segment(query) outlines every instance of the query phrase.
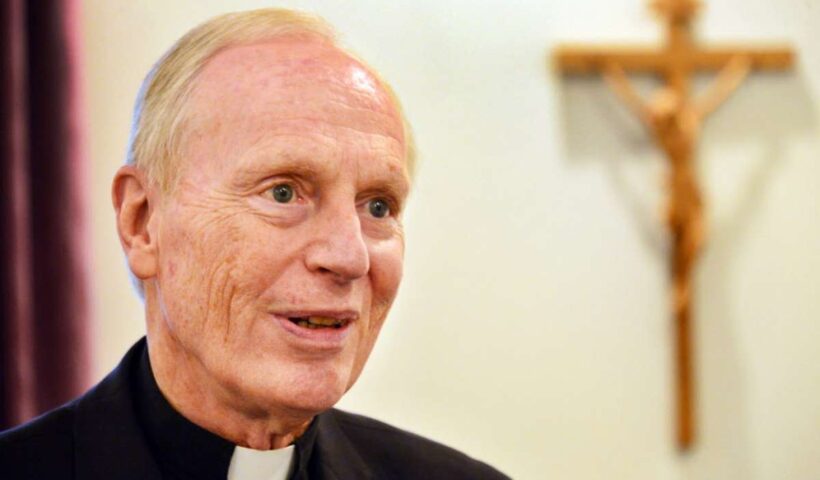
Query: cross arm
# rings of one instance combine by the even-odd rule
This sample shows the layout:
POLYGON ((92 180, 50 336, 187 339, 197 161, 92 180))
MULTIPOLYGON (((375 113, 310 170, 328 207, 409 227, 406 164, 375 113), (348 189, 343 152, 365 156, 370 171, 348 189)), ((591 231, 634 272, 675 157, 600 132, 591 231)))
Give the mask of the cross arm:
POLYGON ((556 47, 553 56, 554 65, 563 73, 574 74, 591 74, 604 72, 613 64, 617 64, 625 71, 630 72, 653 73, 660 73, 664 70, 666 63, 666 57, 663 51, 652 48, 629 46, 601 46, 573 45, 569 44, 556 47))
POLYGON ((693 51, 690 58, 693 69, 700 70, 720 70, 730 62, 733 58, 740 57, 747 59, 751 70, 760 70, 779 71, 786 70, 792 67, 794 63, 794 51, 787 47, 759 47, 737 46, 725 46, 693 51))
POLYGON ((681 53, 685 56, 684 63, 688 63, 690 71, 720 71, 735 57, 748 58, 750 70, 767 70, 776 71, 789 69, 794 64, 794 52, 786 47, 763 47, 733 46, 713 47, 685 52, 672 52, 668 50, 636 46, 601 46, 568 44, 557 47, 554 51, 553 58, 554 65, 564 74, 588 74, 603 73, 614 64, 619 65, 626 73, 645 73, 664 74, 670 65, 677 64, 681 53))

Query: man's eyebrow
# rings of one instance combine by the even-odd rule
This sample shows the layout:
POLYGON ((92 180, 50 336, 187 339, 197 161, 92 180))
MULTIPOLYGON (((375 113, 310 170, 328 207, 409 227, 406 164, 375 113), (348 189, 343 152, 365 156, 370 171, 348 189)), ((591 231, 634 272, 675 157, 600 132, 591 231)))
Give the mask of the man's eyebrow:
POLYGON ((308 157, 300 155, 298 156, 288 153, 279 152, 272 154, 257 155, 241 160, 244 164, 240 171, 239 177, 240 181, 257 181, 273 175, 293 175, 310 178, 316 177, 320 172, 319 166, 312 160, 308 157))
POLYGON ((364 190, 369 190, 382 191, 396 197, 397 200, 402 201, 409 195, 410 185, 407 177, 403 174, 397 172, 386 175, 380 175, 367 182, 364 190))
MULTIPOLYGON (((288 152, 278 152, 256 155, 251 155, 241 160, 244 164, 237 178, 237 182, 243 185, 248 184, 254 184, 269 177, 279 175, 291 175, 311 180, 317 180, 323 175, 327 173, 322 167, 321 163, 310 156, 288 152)), ((394 196, 399 200, 403 200, 409 195, 410 183, 403 169, 392 170, 388 172, 376 174, 364 180, 361 190, 370 191, 379 191, 394 196)))

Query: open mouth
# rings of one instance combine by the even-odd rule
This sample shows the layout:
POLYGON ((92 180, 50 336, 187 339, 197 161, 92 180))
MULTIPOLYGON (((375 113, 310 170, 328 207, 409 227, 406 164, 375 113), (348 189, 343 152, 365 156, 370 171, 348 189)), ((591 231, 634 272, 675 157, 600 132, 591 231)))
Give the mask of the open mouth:
POLYGON ((301 327, 311 329, 339 329, 344 327, 351 322, 350 320, 333 318, 320 316, 308 316, 306 317, 288 317, 289 321, 301 327))

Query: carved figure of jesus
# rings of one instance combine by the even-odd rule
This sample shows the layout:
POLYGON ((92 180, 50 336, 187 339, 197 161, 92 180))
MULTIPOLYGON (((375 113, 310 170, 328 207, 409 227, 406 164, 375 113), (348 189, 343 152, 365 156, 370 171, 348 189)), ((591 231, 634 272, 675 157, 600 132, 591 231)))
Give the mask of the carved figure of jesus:
POLYGON ((605 77, 614 90, 637 114, 665 154, 669 164, 666 222, 669 228, 671 245, 670 270, 672 281, 672 301, 676 333, 676 353, 679 372, 679 394, 678 414, 681 419, 679 435, 681 444, 688 445, 694 437, 691 346, 692 338, 690 319, 692 279, 695 263, 706 239, 706 226, 703 203, 694 161, 698 135, 703 119, 723 102, 742 81, 750 70, 749 58, 739 56, 734 58, 721 70, 716 79, 698 100, 686 99, 684 90, 667 85, 656 91, 649 101, 645 101, 634 89, 622 68, 614 62, 605 69, 605 77))

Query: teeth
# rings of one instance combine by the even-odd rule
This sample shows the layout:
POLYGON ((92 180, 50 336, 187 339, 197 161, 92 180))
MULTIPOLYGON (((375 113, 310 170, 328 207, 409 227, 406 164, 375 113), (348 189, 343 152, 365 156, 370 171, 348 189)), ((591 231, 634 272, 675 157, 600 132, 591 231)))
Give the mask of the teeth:
POLYGON ((310 323, 323 326, 333 326, 337 325, 341 323, 339 320, 327 317, 317 316, 313 316, 308 319, 310 323))
POLYGON ((309 317, 302 317, 290 318, 294 323, 301 327, 312 329, 332 327, 337 329, 342 327, 345 322, 344 320, 340 320, 328 317, 318 316, 313 316, 309 317))

